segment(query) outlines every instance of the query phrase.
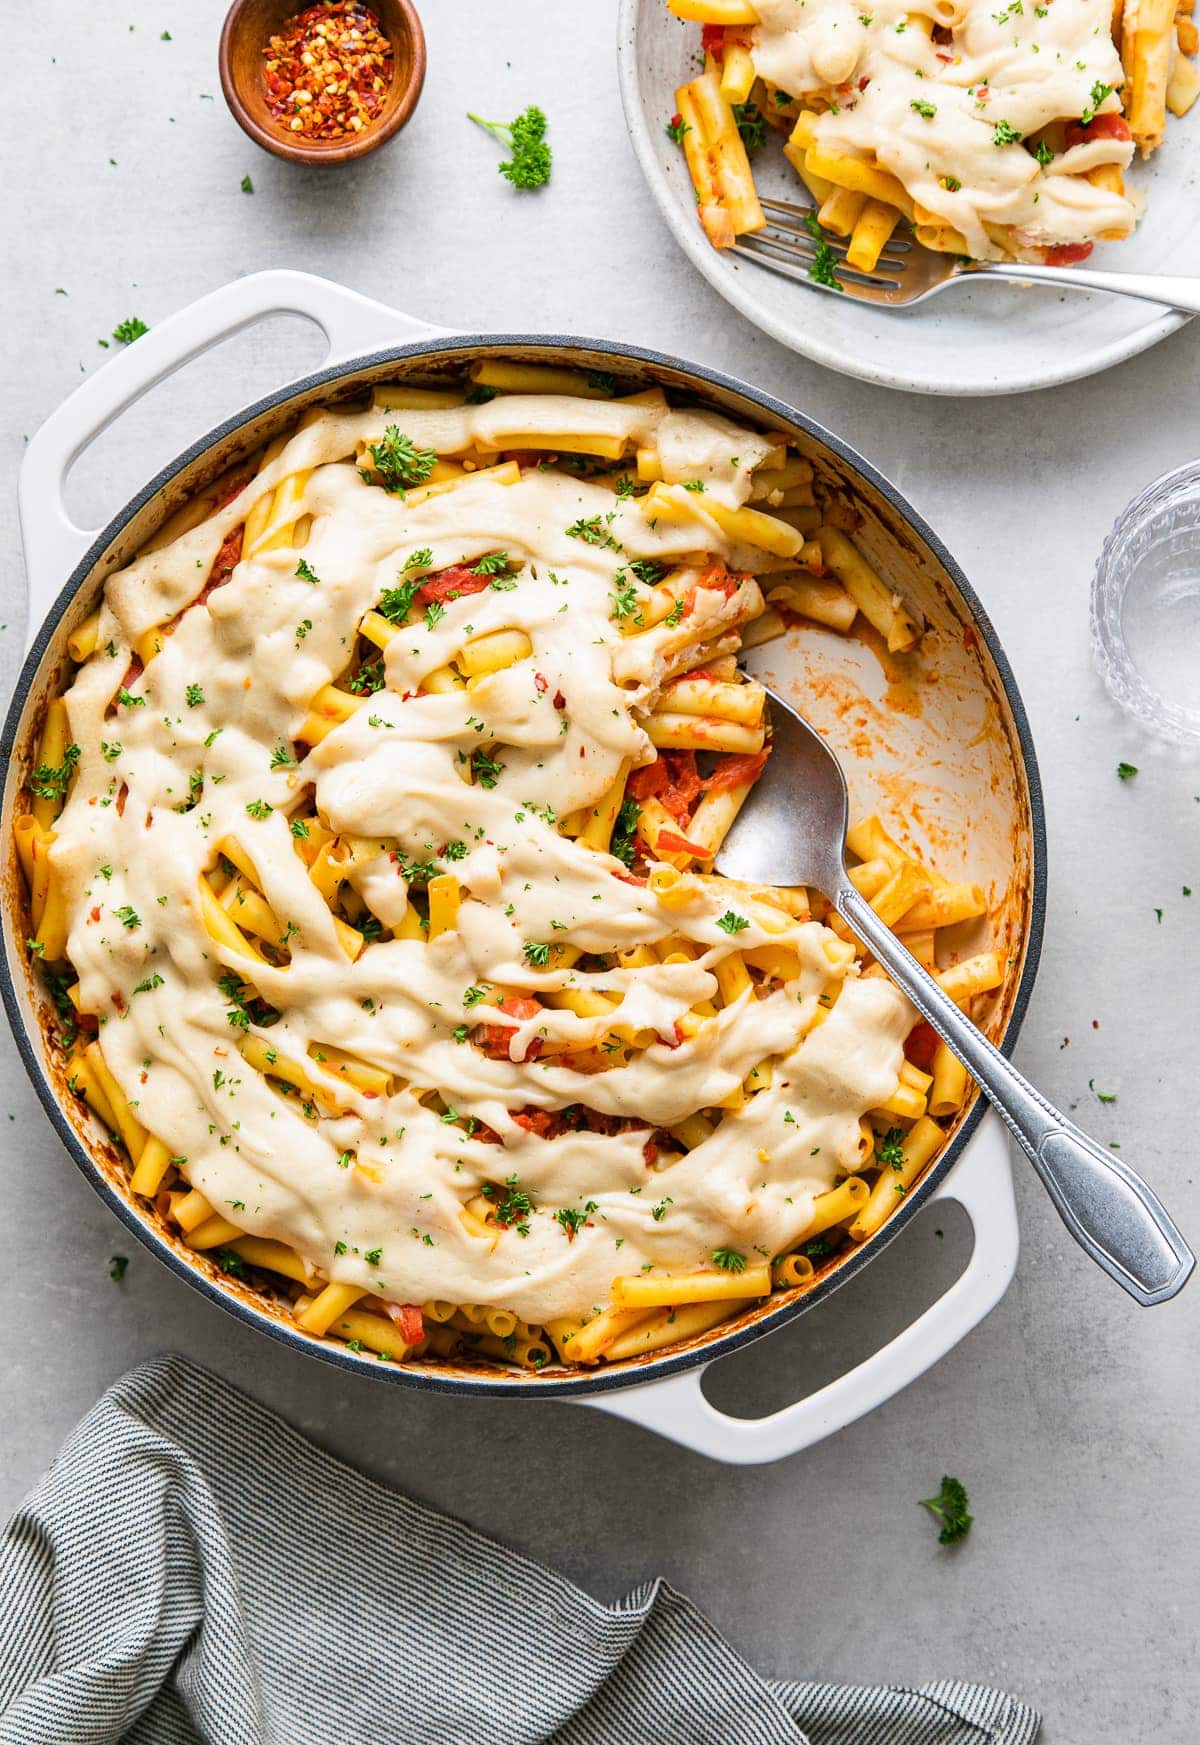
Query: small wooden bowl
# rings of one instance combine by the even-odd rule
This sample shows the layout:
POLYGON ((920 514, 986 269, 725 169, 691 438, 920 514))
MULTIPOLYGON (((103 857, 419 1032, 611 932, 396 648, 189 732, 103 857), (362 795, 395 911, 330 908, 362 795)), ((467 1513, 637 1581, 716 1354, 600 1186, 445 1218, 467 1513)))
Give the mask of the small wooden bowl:
POLYGON ((269 113, 262 73, 264 46, 271 35, 306 5, 304 0, 234 0, 223 25, 219 48, 219 70, 224 97, 236 121, 255 142, 281 159, 304 164, 340 164, 369 154, 397 133, 409 119, 420 97, 426 71, 426 51, 423 29, 412 0, 362 0, 392 42, 394 75, 379 116, 355 136, 333 140, 312 140, 287 130, 269 113))

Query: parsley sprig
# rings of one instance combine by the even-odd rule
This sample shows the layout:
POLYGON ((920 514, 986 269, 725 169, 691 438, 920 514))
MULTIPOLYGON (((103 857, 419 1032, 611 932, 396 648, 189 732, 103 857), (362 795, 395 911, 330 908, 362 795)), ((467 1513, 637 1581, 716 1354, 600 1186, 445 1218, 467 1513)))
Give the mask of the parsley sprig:
POLYGON ((378 443, 368 445, 368 450, 380 481, 388 492, 397 493, 424 483, 428 478, 437 460, 436 451, 418 448, 409 437, 394 424, 386 426, 383 436, 378 443))
POLYGON ((551 147, 545 141, 547 119, 540 107, 529 105, 508 125, 492 122, 468 111, 468 118, 488 131, 512 152, 511 158, 498 166, 499 173, 510 181, 516 189, 531 190, 544 186, 550 179, 552 163, 551 147))
POLYGON ((835 252, 828 242, 816 214, 809 212, 802 222, 817 244, 813 260, 809 267, 809 277, 816 283, 838 291, 844 290, 837 277, 838 260, 835 252))
POLYGON ((938 1495, 933 1498, 919 1500, 921 1506, 925 1508, 940 1521, 939 1544, 949 1544, 961 1541, 969 1532, 974 1518, 968 1511, 969 1500, 965 1488, 957 1478, 944 1474, 938 1495))

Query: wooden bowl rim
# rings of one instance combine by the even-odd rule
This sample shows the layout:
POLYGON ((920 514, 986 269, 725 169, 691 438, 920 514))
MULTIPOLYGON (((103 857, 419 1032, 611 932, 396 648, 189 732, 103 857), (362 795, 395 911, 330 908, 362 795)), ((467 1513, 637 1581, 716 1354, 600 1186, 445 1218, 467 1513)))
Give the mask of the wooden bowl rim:
MULTIPOLYGON (((218 54, 220 81, 227 106, 245 133, 266 151, 287 161, 309 165, 340 164, 368 155, 395 135, 410 118, 421 95, 426 72, 427 58, 424 30, 413 0, 389 0, 400 16, 409 54, 409 79, 386 117, 350 140, 300 143, 283 132, 263 125, 248 107, 233 69, 233 45, 237 33, 260 0, 233 0, 222 26, 218 54)), ((374 11, 395 48, 402 34, 385 18, 375 0, 364 0, 365 6, 374 11)), ((298 0, 295 10, 303 10, 303 0, 298 0)))

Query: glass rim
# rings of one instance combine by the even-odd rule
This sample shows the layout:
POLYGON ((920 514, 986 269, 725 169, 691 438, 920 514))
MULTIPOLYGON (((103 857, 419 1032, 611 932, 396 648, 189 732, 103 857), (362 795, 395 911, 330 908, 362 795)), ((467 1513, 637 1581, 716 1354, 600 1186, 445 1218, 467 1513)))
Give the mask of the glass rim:
POLYGON ((1118 544, 1178 494, 1180 500, 1194 496, 1197 500, 1196 541, 1200 552, 1200 459, 1187 462, 1153 480, 1121 510, 1109 530, 1093 570, 1090 601, 1090 625, 1095 663, 1111 699, 1157 737, 1183 746, 1200 746, 1200 709, 1169 701, 1150 684, 1130 653, 1120 619, 1130 580, 1130 565, 1117 557, 1118 544))

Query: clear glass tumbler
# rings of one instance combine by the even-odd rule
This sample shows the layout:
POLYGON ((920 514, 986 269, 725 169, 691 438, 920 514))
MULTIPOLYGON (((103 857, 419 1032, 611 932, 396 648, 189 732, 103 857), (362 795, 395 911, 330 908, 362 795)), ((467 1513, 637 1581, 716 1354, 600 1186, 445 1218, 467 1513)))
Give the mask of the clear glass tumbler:
POLYGON ((1091 601, 1091 627, 1095 656, 1102 678, 1115 702, 1157 736, 1200 755, 1200 464, 1198 460, 1165 475, 1148 486, 1119 516, 1104 545, 1094 573, 1091 601))

